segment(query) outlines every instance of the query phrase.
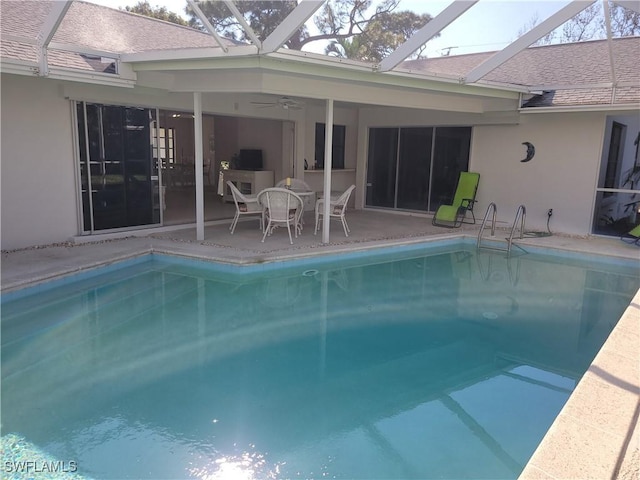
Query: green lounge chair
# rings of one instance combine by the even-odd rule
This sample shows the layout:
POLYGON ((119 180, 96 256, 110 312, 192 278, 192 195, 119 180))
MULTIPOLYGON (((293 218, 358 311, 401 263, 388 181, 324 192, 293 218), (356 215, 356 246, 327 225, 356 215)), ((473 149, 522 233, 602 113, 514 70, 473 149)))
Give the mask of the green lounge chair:
POLYGON ((459 227, 463 223, 471 223, 475 224, 475 217, 473 213, 473 209, 480 176, 478 173, 470 172, 461 172, 452 204, 448 205, 440 205, 435 214, 432 220, 432 225, 454 228, 459 227), (471 213, 473 222, 464 222, 467 212, 471 213))
POLYGON ((640 225, 637 225, 625 235, 621 237, 621 240, 625 241, 627 243, 638 245, 640 246, 640 225))

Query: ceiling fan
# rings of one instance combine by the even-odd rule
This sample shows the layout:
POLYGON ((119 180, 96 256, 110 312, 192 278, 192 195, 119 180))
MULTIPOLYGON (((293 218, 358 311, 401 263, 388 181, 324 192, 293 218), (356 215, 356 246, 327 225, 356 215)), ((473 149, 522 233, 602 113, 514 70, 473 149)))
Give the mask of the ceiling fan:
POLYGON ((260 108, 278 106, 286 110, 291 109, 295 110, 303 108, 303 103, 285 96, 284 96, 270 102, 265 102, 253 101, 249 103, 255 105, 260 108))

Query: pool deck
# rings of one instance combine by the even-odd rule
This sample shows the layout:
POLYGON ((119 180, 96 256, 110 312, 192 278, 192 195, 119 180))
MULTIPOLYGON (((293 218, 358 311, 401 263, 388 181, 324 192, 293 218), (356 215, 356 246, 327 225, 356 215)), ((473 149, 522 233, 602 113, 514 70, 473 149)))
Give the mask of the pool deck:
MULTIPOLYGON (((476 238, 479 226, 465 225, 457 230, 431 226, 430 219, 420 215, 405 215, 365 210, 349 212, 347 216, 352 233, 346 238, 339 223, 332 222, 330 244, 321 244, 321 231, 314 237, 312 216, 307 214, 304 232, 290 246, 286 230, 280 227, 262 243, 257 221, 240 221, 233 236, 228 231, 229 221, 210 225, 205 228, 205 241, 197 241, 195 227, 147 231, 129 235, 76 238, 64 243, 11 251, 2 251, 1 270, 1 286, 4 293, 89 269, 154 252, 238 264, 260 263, 374 248, 466 237, 476 238)), ((520 479, 638 479, 640 475, 640 430, 638 423, 640 412, 640 289, 521 474, 520 479)), ((553 235, 548 237, 534 237, 518 240, 517 245, 548 248, 591 254, 605 255, 637 262, 640 256, 640 248, 612 238, 553 235)), ((495 238, 503 238, 508 232, 498 230, 495 238)))

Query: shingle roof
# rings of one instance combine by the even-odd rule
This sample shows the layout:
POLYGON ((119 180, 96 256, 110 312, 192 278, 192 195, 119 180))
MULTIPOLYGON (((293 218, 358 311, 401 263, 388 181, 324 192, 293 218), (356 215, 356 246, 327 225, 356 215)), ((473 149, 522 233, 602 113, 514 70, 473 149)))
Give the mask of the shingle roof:
MULTIPOLYGON (((94 50, 119 54, 171 49, 214 47, 219 47, 211 35, 191 28, 156 19, 80 1, 74 1, 65 16, 51 42, 69 44, 94 50)), ((26 1, 0 1, 0 28, 3 34, 35 40, 52 7, 52 1, 24 0, 26 1)), ((35 62, 37 58, 35 46, 20 42, 3 40, 0 46, 0 57, 35 62)), ((90 65, 77 55, 60 52, 49 56, 51 66, 91 69, 90 65)), ((232 41, 227 40, 229 45, 234 45, 232 41)))
MULTIPOLYGON (((613 103, 640 103, 640 70, 637 66, 640 55, 640 36, 613 40, 612 45, 617 82, 623 84, 615 89, 603 88, 602 84, 611 83, 611 69, 608 43, 603 40, 528 48, 522 51, 485 76, 482 81, 538 87, 547 90, 544 94, 533 97, 525 106, 599 105, 613 103), (559 86, 572 86, 581 88, 556 88, 559 86)), ((76 0, 72 4, 53 38, 53 43, 70 44, 84 48, 116 54, 146 52, 157 50, 212 47, 220 48, 211 35, 188 27, 76 0)), ((31 62, 37 62, 36 48, 33 44, 7 39, 6 36, 25 38, 34 41, 52 7, 52 1, 26 0, 22 1, 0 1, 0 29, 4 38, 0 44, 0 58, 31 62)), ((464 77, 474 68, 492 56, 495 52, 473 54, 405 61, 398 68, 420 74, 464 77)), ((109 72, 109 66, 94 58, 63 51, 50 49, 48 54, 51 67, 64 67, 85 70, 109 72)), ((230 46, 235 43, 230 40, 226 40, 230 46)))
MULTIPOLYGON (((637 65, 640 60, 640 37, 627 37, 613 40, 612 47, 617 83, 621 83, 625 86, 616 88, 615 93, 612 88, 597 88, 596 84, 612 83, 612 72, 609 57, 609 48, 607 40, 601 40, 526 48, 485 76, 482 80, 527 86, 555 86, 592 87, 588 88, 555 89, 553 95, 547 94, 532 99, 526 106, 595 105, 611 103, 613 94, 615 103, 640 103, 640 70, 637 65)), ((450 74, 463 77, 496 52, 483 53, 415 60, 403 62, 401 68, 425 74, 450 74)))

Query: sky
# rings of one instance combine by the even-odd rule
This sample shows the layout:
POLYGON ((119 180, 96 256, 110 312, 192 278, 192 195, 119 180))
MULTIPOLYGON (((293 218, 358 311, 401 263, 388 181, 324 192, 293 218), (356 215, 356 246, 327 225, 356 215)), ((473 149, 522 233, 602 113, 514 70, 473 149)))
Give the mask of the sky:
MULTIPOLYGON (((437 57, 448 53, 452 55, 499 50, 518 38, 520 31, 536 16, 539 23, 569 3, 569 0, 481 0, 441 32, 441 36, 432 40, 427 45, 426 54, 430 57, 437 57)), ((411 10, 417 13, 429 13, 433 18, 450 4, 452 0, 401 0, 398 10, 411 10)), ((185 0, 148 0, 152 6, 162 6, 184 17, 185 0)), ((122 8, 135 5, 138 0, 84 0, 114 8, 122 8)), ((324 46, 310 44, 308 49, 322 54, 324 46)))

